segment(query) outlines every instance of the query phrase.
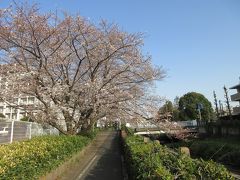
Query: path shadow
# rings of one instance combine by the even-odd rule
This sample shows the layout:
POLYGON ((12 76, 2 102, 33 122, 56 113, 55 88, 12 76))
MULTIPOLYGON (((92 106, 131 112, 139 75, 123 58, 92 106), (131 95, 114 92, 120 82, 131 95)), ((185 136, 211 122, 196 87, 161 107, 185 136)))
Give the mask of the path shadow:
POLYGON ((123 180, 122 171, 121 158, 120 143, 120 139, 118 135, 115 135, 112 139, 107 142, 104 147, 101 147, 101 149, 99 153, 98 154, 100 157, 94 167, 89 171, 87 175, 84 179, 87 180, 123 180))

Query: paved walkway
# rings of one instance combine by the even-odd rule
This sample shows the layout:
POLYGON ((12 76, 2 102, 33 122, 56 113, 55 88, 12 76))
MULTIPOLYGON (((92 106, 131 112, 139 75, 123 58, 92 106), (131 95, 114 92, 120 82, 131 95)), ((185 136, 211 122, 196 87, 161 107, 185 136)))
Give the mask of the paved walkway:
POLYGON ((119 137, 117 132, 113 131, 109 131, 105 132, 100 132, 96 139, 90 146, 84 156, 76 167, 75 167, 62 177, 59 179, 66 180, 123 180, 121 162, 121 156, 119 144, 119 137))

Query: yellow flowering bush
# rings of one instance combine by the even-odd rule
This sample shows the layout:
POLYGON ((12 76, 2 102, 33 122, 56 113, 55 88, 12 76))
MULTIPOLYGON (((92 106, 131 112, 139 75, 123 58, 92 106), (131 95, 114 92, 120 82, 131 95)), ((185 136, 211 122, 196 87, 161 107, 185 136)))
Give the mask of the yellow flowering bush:
POLYGON ((90 142, 89 138, 81 136, 44 136, 42 137, 36 137, 31 140, 22 142, 14 142, 13 144, 5 145, 0 145, 0 179, 37 179, 41 176, 45 174, 58 166, 65 161, 75 153, 79 151, 90 142))

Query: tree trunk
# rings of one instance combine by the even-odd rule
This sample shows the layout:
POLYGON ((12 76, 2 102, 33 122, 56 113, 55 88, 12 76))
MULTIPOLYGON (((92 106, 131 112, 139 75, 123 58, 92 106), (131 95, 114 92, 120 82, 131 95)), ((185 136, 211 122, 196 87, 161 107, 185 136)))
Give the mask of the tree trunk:
POLYGON ((93 131, 93 127, 94 125, 93 121, 89 120, 88 121, 84 121, 86 122, 82 125, 81 130, 80 134, 81 133, 85 134, 83 133, 89 133, 93 131))

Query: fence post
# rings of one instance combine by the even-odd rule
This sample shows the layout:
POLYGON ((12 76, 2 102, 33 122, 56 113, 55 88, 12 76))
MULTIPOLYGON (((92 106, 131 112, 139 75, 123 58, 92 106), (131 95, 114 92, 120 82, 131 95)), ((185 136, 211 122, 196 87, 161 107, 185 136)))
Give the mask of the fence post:
POLYGON ((13 135, 14 125, 14 121, 13 119, 11 126, 11 130, 10 143, 14 142, 13 141, 13 135))
POLYGON ((31 136, 32 130, 32 122, 30 122, 30 124, 29 129, 30 127, 29 132, 29 139, 31 139, 32 135, 31 136))

